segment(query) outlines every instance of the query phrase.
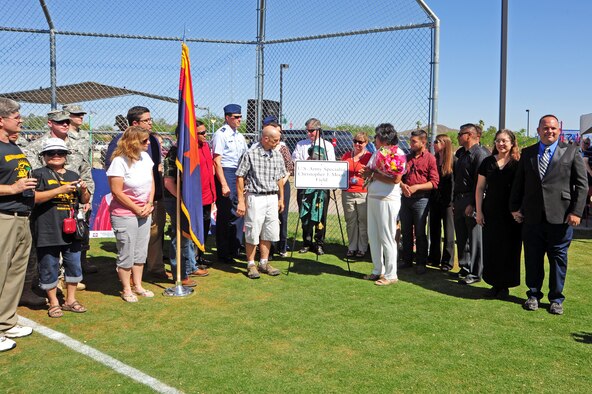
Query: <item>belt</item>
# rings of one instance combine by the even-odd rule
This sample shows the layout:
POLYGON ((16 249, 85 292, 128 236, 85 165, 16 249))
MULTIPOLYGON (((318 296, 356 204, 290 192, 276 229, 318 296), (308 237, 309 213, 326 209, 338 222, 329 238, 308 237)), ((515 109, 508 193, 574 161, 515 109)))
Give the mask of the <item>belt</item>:
POLYGON ((13 216, 24 217, 28 217, 30 216, 30 212, 17 212, 2 210, 0 210, 0 214, 8 215, 13 216))
POLYGON ((278 193, 278 191, 271 191, 273 192, 267 192, 255 193, 251 193, 249 194, 258 195, 277 195, 278 193))

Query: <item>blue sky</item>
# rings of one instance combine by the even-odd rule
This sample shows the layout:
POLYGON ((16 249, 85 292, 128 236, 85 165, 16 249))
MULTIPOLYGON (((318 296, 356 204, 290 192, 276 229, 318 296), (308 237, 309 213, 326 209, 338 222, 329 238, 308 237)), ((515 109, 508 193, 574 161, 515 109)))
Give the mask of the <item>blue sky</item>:
MULTIPOLYGON (((563 121, 564 129, 579 129, 579 115, 592 112, 592 56, 589 27, 592 14, 592 0, 509 0, 509 28, 506 127, 516 130, 526 127, 526 109, 530 109, 531 120, 530 127, 531 132, 535 129, 538 118, 546 113, 554 113, 563 121)), ((439 122, 450 127, 457 127, 464 122, 482 118, 488 125, 498 125, 501 24, 501 0, 428 0, 428 4, 441 20, 440 75, 439 91, 440 95, 439 122)))
MULTIPOLYGON (((589 34, 586 30, 592 10, 592 0, 509 0, 509 41, 506 127, 515 130, 526 128, 526 109, 530 109, 532 133, 539 116, 552 112, 562 120, 566 129, 579 129, 579 115, 592 112, 592 101, 587 97, 592 83, 592 53, 589 49, 589 34)), ((439 123, 456 129, 462 123, 484 120, 487 126, 498 124, 499 94, 501 0, 425 0, 441 20, 439 107, 439 123)), ((166 3, 155 2, 103 0, 100 4, 93 0, 66 1, 46 0, 58 28, 64 30, 168 36, 181 36, 183 23, 187 26, 189 37, 254 40, 256 34, 256 0, 228 0, 208 1, 170 0, 166 3)), ((58 84, 95 80, 105 83, 172 96, 176 95, 180 45, 164 41, 155 41, 98 39, 91 44, 77 36, 58 36, 58 84)), ((346 0, 335 2, 268 0, 268 39, 334 32, 408 23, 423 18, 409 0, 372 2, 346 0)), ((369 90, 365 109, 356 108, 356 99, 343 94, 338 85, 334 83, 334 91, 324 91, 325 102, 310 100, 306 93, 296 93, 297 88, 306 91, 314 84, 310 71, 318 59, 305 55, 303 46, 291 45, 289 53, 275 52, 272 46, 268 47, 266 67, 271 67, 266 84, 266 98, 277 99, 277 63, 292 63, 285 77, 285 110, 295 112, 289 105, 298 105, 301 113, 294 121, 297 128, 317 108, 323 108, 322 119, 329 119, 334 114, 345 122, 365 116, 373 122, 387 120, 398 110, 396 101, 391 101, 392 108, 380 106, 380 75, 369 75, 374 90, 369 90), (327 105, 343 99, 343 112, 338 113, 327 105)), ((255 85, 253 47, 205 45, 201 47, 190 44, 197 105, 209 106, 217 115, 224 104, 233 101, 246 105, 246 98, 252 98, 255 85)), ((23 90, 49 85, 47 66, 47 38, 39 35, 34 37, 0 32, 0 65, 5 73, 0 83, 0 91, 23 90)), ((0 25, 46 29, 46 25, 37 0, 21 0, 7 3, 0 17, 0 25)), ((176 108, 149 101, 145 103, 122 100, 117 102, 89 103, 88 108, 97 112, 99 124, 112 122, 114 115, 133 105, 144 104, 154 109, 156 116, 174 119, 176 108)), ((333 41, 306 44, 325 53, 332 50, 333 41)), ((379 53, 374 46, 368 50, 370 61, 375 62, 379 53)), ((45 112, 45 106, 29 106, 26 111, 45 112)), ((414 114, 409 114, 405 127, 415 122, 414 114)), ((363 46, 367 38, 359 37, 363 46)), ((322 75, 326 79, 334 75, 322 75)))

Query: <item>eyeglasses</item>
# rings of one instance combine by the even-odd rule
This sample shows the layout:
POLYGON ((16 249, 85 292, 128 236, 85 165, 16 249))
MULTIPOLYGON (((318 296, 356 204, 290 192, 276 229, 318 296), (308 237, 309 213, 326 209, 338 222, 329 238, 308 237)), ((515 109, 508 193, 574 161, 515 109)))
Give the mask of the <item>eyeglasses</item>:
POLYGON ((307 133, 313 133, 317 131, 319 129, 307 129, 307 131, 306 129, 307 133))
POLYGON ((234 115, 230 116, 231 118, 236 119, 242 119, 242 115, 234 115))
POLYGON ((22 121, 22 117, 19 115, 20 116, 12 117, 7 117, 4 119, 10 119, 18 121, 16 122, 20 122, 22 121))
POLYGON ((50 150, 43 152, 43 155, 51 157, 56 156, 63 157, 67 156, 68 152, 67 151, 59 150, 50 150))
POLYGON ((366 141, 362 141, 354 139, 353 142, 355 144, 364 144, 365 142, 366 141))
POLYGON ((141 140, 142 144, 145 144, 149 142, 149 138, 145 138, 147 139, 143 139, 142 142, 141 140))
POLYGON ((201 131, 203 132, 197 132, 198 135, 204 135, 208 132, 205 131, 201 131))
POLYGON ((139 122, 144 123, 152 123, 153 121, 153 119, 151 118, 147 118, 149 119, 139 120, 139 122))

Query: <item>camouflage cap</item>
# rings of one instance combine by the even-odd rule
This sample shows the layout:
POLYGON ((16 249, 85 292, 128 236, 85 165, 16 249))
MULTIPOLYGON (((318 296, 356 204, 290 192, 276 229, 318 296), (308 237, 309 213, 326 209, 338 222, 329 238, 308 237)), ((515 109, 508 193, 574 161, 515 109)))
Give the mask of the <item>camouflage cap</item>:
POLYGON ((48 119, 52 121, 60 122, 66 120, 70 121, 70 113, 66 111, 54 110, 55 111, 50 111, 48 114, 48 119))
POLYGON ((62 107, 63 110, 72 114, 85 114, 88 112, 84 111, 84 110, 82 106, 74 104, 67 104, 62 107))

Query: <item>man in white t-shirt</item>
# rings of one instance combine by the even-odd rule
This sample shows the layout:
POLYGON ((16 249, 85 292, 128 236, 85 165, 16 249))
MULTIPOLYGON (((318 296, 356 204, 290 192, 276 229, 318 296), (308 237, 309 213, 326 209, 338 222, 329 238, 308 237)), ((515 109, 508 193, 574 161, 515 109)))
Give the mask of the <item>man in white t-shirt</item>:
MULTIPOLYGON (((324 160, 335 161, 335 154, 333 144, 329 141, 322 138, 321 122, 315 118, 311 118, 305 122, 308 139, 302 140, 298 142, 293 152, 292 157, 294 161, 301 160, 309 160, 311 156, 308 151, 314 150, 315 147, 319 147, 319 150, 325 153, 324 160)), ((298 253, 306 253, 312 248, 314 252, 321 256, 325 253, 323 249, 325 234, 325 228, 329 197, 329 190, 323 190, 325 203, 323 209, 321 222, 314 225, 303 225, 303 245, 298 253), (315 232, 314 237, 314 244, 313 241, 313 231, 315 232)), ((305 189, 299 189, 297 192, 297 200, 300 211, 302 205, 302 200, 304 195, 305 189)))

